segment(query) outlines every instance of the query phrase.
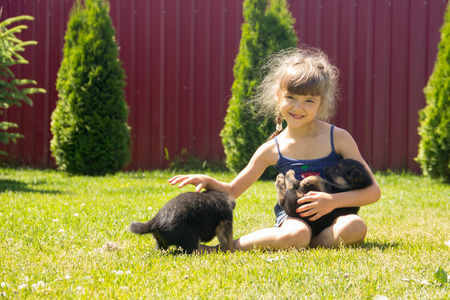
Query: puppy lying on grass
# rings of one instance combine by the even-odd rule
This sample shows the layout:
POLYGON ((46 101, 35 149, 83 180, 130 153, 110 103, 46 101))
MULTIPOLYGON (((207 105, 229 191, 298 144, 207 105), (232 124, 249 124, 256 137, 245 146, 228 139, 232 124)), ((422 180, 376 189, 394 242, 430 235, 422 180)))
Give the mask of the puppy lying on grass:
POLYGON ((199 250, 200 242, 209 242, 217 235, 219 242, 219 250, 234 251, 232 222, 233 220, 233 210, 235 206, 235 200, 230 196, 222 192, 209 190, 201 193, 191 192, 182 193, 171 200, 164 206, 160 209, 153 219, 144 223, 132 222, 129 227, 130 231, 137 234, 143 234, 152 233, 156 241, 156 249, 167 249, 171 246, 174 245, 182 249, 184 253, 190 254, 195 250, 199 250))
POLYGON ((310 191, 319 191, 329 193, 338 193, 353 190, 362 189, 371 185, 373 180, 365 168, 360 162, 350 159, 345 159, 334 166, 324 168, 324 179, 318 176, 309 176, 301 181, 295 180, 295 171, 289 170, 286 175, 278 174, 276 181, 276 187, 279 205, 283 208, 288 216, 301 219, 309 225, 315 235, 319 233, 324 229, 332 225, 333 221, 340 216, 351 214, 357 214, 360 207, 348 207, 338 208, 314 221, 309 221, 307 217, 300 217, 296 210, 300 206, 296 201, 310 191))

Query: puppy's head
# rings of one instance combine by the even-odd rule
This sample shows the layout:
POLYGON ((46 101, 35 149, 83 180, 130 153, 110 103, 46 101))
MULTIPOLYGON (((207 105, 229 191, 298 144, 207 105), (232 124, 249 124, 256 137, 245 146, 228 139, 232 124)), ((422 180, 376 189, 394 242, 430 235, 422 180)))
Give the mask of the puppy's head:
POLYGON ((367 171, 363 164, 358 161, 351 159, 345 159, 333 166, 327 167, 324 170, 324 177, 329 181, 333 183, 338 185, 343 188, 360 189, 368 186, 372 184, 371 177, 367 171))

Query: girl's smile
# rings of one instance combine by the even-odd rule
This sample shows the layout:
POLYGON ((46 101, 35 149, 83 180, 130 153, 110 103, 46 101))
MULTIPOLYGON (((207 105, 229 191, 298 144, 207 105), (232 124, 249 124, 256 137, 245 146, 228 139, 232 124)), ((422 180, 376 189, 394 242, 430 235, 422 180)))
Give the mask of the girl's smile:
POLYGON ((289 113, 291 117, 293 117, 295 119, 300 119, 304 117, 304 115, 298 115, 291 113, 289 113))

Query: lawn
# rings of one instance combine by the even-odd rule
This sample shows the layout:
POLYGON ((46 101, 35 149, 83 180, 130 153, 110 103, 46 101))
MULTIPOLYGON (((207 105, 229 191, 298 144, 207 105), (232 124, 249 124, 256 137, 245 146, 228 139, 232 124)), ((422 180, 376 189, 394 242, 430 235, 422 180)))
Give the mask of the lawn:
MULTIPOLYGON (((362 208, 360 214, 367 222, 369 230, 365 243, 355 248, 328 249, 308 249, 300 251, 256 251, 203 255, 179 255, 174 251, 162 252, 153 249, 155 244, 152 235, 136 236, 127 231, 130 221, 147 221, 171 198, 181 191, 166 182, 173 174, 169 171, 132 172, 103 177, 72 176, 52 170, 15 169, 3 168, 0 172, 0 223, 2 227, 0 239, 0 297, 13 298, 34 298, 169 299, 179 298, 212 299, 216 298, 243 299, 450 299, 450 284, 437 282, 433 274, 440 267, 450 274, 450 248, 444 244, 450 237, 450 187, 416 175, 395 173, 377 173, 376 177, 382 187, 382 199, 376 203, 362 208)), ((236 201, 234 233, 236 237, 274 224, 273 206, 276 200, 274 182, 259 181, 236 201)), ((222 180, 231 180, 234 176, 229 173, 213 172, 212 176, 222 180)))

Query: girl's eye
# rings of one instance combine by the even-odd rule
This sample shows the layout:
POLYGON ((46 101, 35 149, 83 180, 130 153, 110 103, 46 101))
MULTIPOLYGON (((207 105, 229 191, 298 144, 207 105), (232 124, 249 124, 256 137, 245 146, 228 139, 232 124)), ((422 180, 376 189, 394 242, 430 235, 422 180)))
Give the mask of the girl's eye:
POLYGON ((285 98, 290 101, 295 101, 295 98, 292 96, 286 96, 285 98))

